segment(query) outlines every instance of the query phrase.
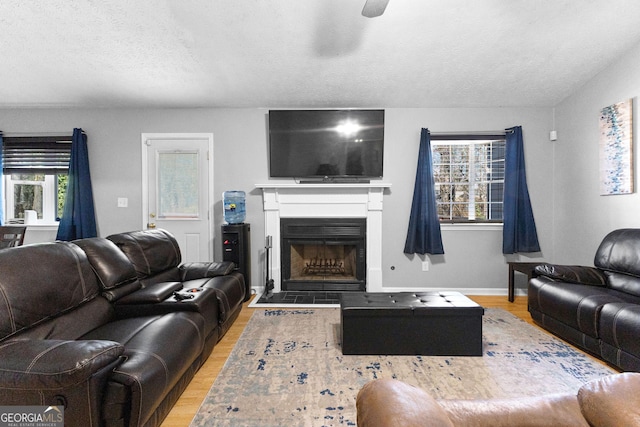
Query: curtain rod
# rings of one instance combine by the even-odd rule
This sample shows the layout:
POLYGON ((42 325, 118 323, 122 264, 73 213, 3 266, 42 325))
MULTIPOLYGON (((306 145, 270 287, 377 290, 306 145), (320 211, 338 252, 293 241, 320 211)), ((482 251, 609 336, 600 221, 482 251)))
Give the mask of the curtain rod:
POLYGON ((444 136, 453 135, 505 135, 509 132, 502 130, 500 131, 467 131, 445 132, 431 132, 431 134, 436 136, 440 135, 444 136))
MULTIPOLYGON (((6 132, 0 131, 0 135, 1 134, 6 137, 39 137, 62 136, 67 136, 71 137, 73 132, 69 133, 68 131, 58 132, 60 131, 50 132, 6 132)), ((86 134, 83 130, 81 134, 86 134)))

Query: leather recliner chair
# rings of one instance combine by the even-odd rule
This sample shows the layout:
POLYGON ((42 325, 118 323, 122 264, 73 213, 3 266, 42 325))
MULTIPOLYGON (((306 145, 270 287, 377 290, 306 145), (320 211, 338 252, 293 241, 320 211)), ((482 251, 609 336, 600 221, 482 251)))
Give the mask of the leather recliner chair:
POLYGON ((568 265, 544 264, 537 266, 534 271, 536 276, 529 281, 528 292, 528 309, 535 322, 556 335, 593 354, 624 371, 640 371, 640 229, 618 229, 604 237, 595 254, 593 267, 568 265))

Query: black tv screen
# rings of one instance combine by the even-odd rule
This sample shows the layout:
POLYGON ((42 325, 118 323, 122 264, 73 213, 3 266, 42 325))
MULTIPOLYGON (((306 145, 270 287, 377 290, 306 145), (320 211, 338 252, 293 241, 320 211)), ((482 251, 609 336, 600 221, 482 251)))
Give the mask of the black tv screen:
POLYGON ((320 179, 343 178, 381 178, 383 173, 384 117, 384 110, 270 110, 269 115, 269 169, 271 178, 315 178, 320 179))

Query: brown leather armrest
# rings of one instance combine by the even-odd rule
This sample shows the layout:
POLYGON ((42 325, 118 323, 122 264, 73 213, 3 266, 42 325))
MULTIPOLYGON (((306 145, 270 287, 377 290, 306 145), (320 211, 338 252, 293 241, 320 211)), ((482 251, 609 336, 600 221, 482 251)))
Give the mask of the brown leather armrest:
POLYGON ((168 298, 176 291, 182 290, 183 286, 181 282, 162 282, 161 283, 153 284, 146 287, 147 288, 140 289, 117 300, 117 305, 146 304, 156 304, 166 300, 168 298))
POLYGON ((227 261, 223 261, 221 262, 199 262, 185 263, 179 266, 182 281, 185 281, 203 278, 209 278, 226 275, 234 271, 235 266, 233 262, 227 261))
POLYGON ((556 280, 594 286, 607 286, 607 281, 606 277, 602 271, 593 267, 561 265, 557 265, 545 263, 535 267, 534 273, 539 276, 544 276, 556 280))
POLYGON ((40 390, 63 389, 74 386, 85 381, 95 373, 117 360, 124 352, 123 346, 116 342, 100 340, 79 340, 75 341, 55 340, 12 340, 0 344, 0 388, 18 391, 36 389, 40 390))
POLYGON ((604 377, 586 384, 578 391, 578 399, 585 417, 592 425, 601 427, 632 426, 640 425, 640 373, 632 373, 628 372, 604 377))
POLYGON ((367 383, 359 392, 356 400, 357 412, 357 426, 362 427, 422 427, 426 426, 441 427, 454 427, 444 410, 440 406, 432 397, 422 390, 400 381, 389 379, 379 379, 367 383))

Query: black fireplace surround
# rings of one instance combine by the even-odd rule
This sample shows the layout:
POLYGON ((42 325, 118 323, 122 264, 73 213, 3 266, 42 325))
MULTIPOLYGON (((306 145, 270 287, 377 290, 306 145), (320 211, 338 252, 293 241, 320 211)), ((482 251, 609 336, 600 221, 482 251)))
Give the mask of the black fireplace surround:
POLYGON ((366 291, 366 218, 281 218, 281 264, 282 278, 281 287, 283 291, 366 291))

